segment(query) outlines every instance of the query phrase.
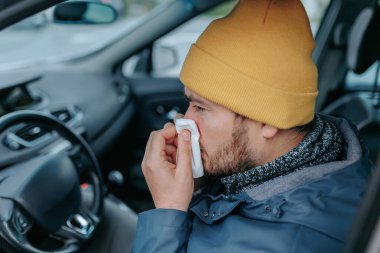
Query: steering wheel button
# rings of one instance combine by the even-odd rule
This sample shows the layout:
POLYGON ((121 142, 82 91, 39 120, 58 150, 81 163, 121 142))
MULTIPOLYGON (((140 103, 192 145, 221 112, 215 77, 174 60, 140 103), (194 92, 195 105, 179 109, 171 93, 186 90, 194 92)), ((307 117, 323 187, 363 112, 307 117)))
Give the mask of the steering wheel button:
POLYGON ((18 218, 18 222, 23 229, 24 227, 24 229, 28 227, 28 223, 26 219, 21 214, 18 218))
POLYGON ((31 129, 30 129, 29 133, 30 135, 34 135, 40 133, 41 132, 41 128, 39 127, 35 127, 31 129))
POLYGON ((17 212, 15 213, 14 222, 15 228, 21 233, 27 232, 26 231, 29 227, 29 223, 26 217, 19 212, 17 212))

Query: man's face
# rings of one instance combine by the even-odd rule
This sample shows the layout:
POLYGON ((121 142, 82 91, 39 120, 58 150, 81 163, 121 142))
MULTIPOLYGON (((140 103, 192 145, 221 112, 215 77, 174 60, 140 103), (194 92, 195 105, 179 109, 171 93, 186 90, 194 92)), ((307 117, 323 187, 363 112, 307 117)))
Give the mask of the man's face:
POLYGON ((247 127, 244 123, 244 119, 226 108, 216 104, 198 95, 189 89, 185 87, 185 95, 189 102, 189 106, 184 118, 191 119, 196 122, 200 135, 200 142, 201 154, 205 172, 207 175, 221 176, 245 170, 256 165, 254 157, 254 148, 248 136, 247 127))

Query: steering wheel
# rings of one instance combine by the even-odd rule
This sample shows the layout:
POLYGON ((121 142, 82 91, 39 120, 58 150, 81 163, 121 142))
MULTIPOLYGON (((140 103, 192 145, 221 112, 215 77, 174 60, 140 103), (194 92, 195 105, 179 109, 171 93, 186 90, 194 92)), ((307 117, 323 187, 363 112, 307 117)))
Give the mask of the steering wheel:
POLYGON ((49 114, 33 111, 20 111, 7 114, 0 118, 0 136, 6 134, 11 128, 21 124, 36 124, 50 135, 49 144, 42 145, 33 156, 0 167, 0 245, 5 245, 5 250, 12 252, 44 253, 48 252, 67 253, 75 252, 82 248, 91 238, 101 220, 102 215, 104 191, 100 168, 95 156, 83 138, 57 119, 49 114), (84 192, 84 181, 88 187, 84 192))

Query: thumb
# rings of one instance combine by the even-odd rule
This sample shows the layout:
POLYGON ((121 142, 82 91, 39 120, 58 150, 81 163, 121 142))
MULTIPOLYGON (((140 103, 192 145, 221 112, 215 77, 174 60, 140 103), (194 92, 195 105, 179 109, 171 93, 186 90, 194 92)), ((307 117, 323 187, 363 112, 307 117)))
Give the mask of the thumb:
POLYGON ((187 130, 182 130, 179 135, 178 141, 177 154, 177 171, 185 172, 190 170, 191 172, 192 164, 192 158, 191 139, 191 135, 189 131, 187 130))

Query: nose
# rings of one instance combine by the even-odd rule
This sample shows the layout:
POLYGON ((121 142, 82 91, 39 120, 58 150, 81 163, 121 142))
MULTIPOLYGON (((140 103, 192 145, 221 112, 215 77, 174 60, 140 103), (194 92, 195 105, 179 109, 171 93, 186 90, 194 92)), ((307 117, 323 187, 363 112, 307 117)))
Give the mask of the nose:
POLYGON ((195 117, 197 116, 196 113, 193 112, 193 110, 191 110, 191 107, 190 104, 187 110, 183 116, 184 119, 190 119, 195 121, 193 122, 195 122, 199 132, 200 136, 200 141, 201 143, 201 139, 202 135, 200 126, 201 122, 200 122, 199 118, 195 117))
POLYGON ((180 113, 178 113, 175 115, 175 119, 179 119, 184 118, 184 114, 180 113))
POLYGON ((195 119, 191 117, 191 114, 190 105, 189 105, 186 112, 185 111, 185 115, 183 115, 183 118, 188 119, 192 119, 193 120, 195 119))

